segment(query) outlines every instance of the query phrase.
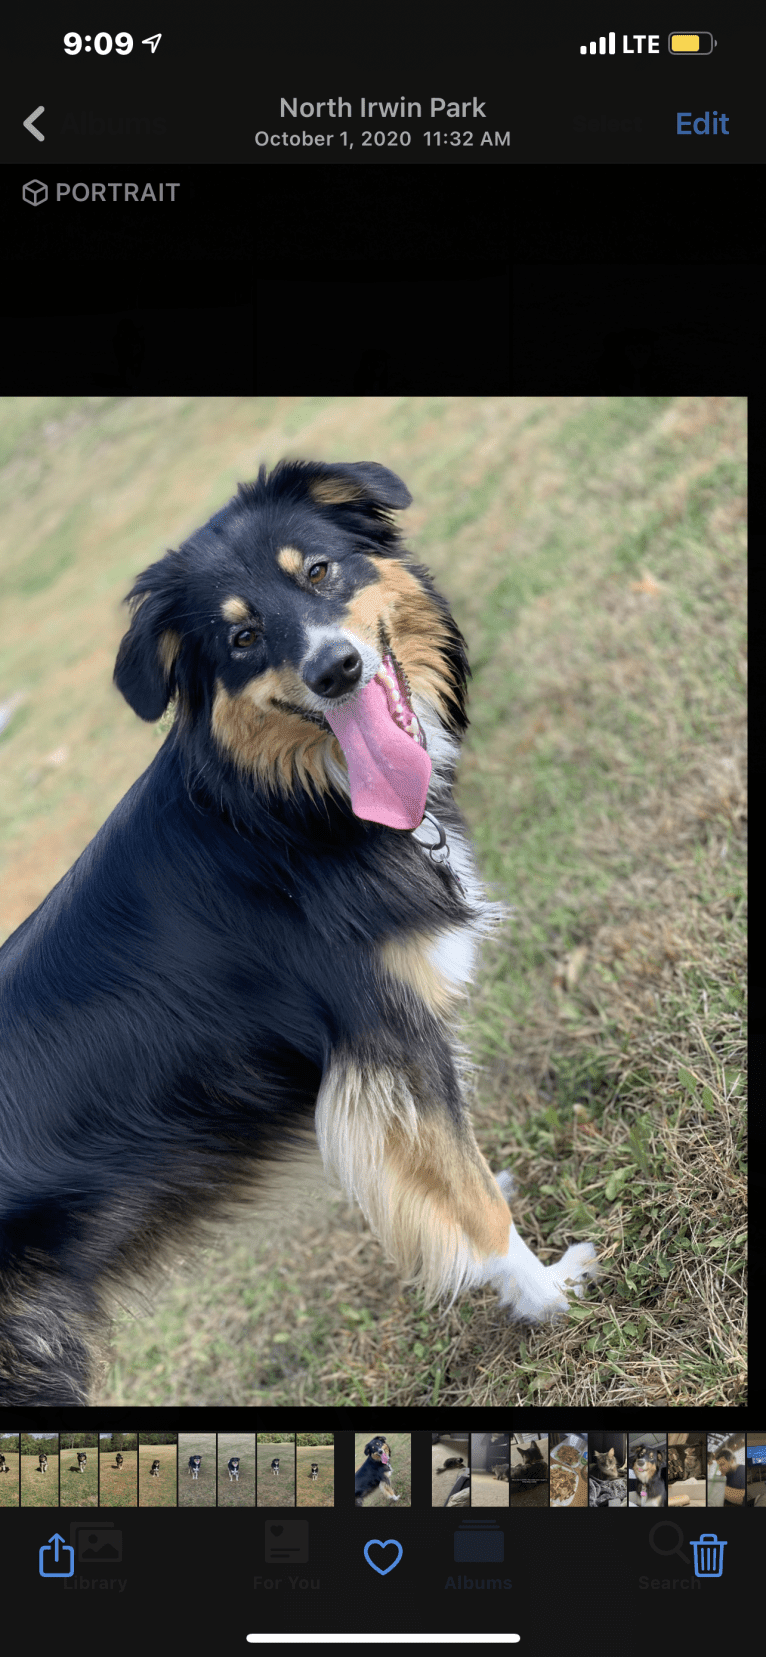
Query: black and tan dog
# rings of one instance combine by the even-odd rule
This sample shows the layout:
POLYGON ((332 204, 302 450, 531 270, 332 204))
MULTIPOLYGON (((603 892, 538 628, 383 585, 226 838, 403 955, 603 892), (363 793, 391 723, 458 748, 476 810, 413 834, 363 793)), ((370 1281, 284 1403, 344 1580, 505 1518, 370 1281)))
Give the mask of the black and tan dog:
POLYGON ((239 1480, 240 1458, 232 1456, 228 1461, 228 1472, 230 1481, 236 1482, 239 1480))
POLYGON ((394 1501, 401 1499, 393 1493, 390 1482, 393 1469, 391 1463, 389 1445, 383 1436, 375 1436, 365 1447, 364 1452, 366 1459, 355 1475, 355 1506, 362 1507, 366 1498, 378 1489, 394 1501))
POLYGON ((190 1475, 197 1480, 201 1464, 201 1455, 191 1455, 188 1464, 190 1475))
POLYGON ((118 1452, 116 1455, 116 1462, 117 1470, 122 1470, 124 1463, 124 1459, 121 1453, 118 1452))
POLYGON ((429 1305, 490 1284, 516 1318, 537 1323, 564 1313, 595 1270, 594 1247, 578 1241, 547 1266, 521 1240, 509 1212, 510 1176, 494 1177, 474 1138, 464 1084, 467 1068, 455 1018, 473 977, 478 947, 504 912, 486 897, 453 791, 466 715, 467 654, 458 626, 425 567, 402 546, 392 516, 412 503, 403 480, 380 464, 289 461, 260 475, 182 544, 141 573, 129 593, 133 617, 116 656, 115 683, 136 715, 154 725, 172 704, 173 726, 155 756, 72 867, 0 950, 0 1143, 0 1279, 3 1285, 0 1405, 87 1404, 112 1299, 125 1275, 146 1275, 201 1224, 271 1179, 271 1165, 317 1140, 326 1165, 357 1200, 405 1279, 419 1282, 429 1305))
POLYGON ((312 1462, 310 1472, 310 1477, 313 1482, 318 1478, 318 1470, 319 1472, 318 1464, 312 1462))
POLYGON ((81 1474, 84 1474, 87 1461, 87 1453, 83 1452, 79 1452, 77 1455, 78 1469, 81 1474))
POLYGON ((631 1463, 639 1488, 638 1495, 641 1506, 659 1507, 665 1505, 666 1499, 665 1487, 660 1473, 660 1469, 665 1459, 663 1451, 640 1446, 631 1454, 631 1463))

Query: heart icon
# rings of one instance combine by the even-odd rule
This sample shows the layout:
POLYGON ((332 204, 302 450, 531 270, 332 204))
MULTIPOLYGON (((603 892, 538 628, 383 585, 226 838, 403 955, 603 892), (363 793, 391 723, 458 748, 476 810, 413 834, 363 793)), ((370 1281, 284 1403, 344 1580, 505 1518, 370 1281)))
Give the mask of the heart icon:
POLYGON ((402 1546, 398 1541, 388 1540, 384 1542, 378 1539, 371 1539, 364 1548, 364 1554, 368 1564, 380 1575, 386 1575, 400 1562, 403 1551, 402 1546), (378 1566, 370 1557, 369 1550, 376 1546, 383 1548, 393 1547, 398 1550, 396 1558, 386 1567, 378 1566))
POLYGON ((274 1536, 280 1536, 283 1532, 283 1526, 279 1525, 271 1525, 270 1528, 271 1534, 274 1536))

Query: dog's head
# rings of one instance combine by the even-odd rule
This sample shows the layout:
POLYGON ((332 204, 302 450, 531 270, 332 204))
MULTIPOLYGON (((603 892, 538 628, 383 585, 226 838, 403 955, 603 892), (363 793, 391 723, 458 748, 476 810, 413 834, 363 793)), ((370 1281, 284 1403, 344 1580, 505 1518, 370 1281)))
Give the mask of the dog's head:
POLYGON ((426 570, 402 549, 390 513, 409 505, 412 497, 399 477, 376 463, 328 464, 290 461, 248 485, 203 528, 140 575, 128 596, 134 616, 118 652, 114 681, 133 709, 144 719, 157 721, 173 696, 177 697, 174 736, 184 752, 187 774, 217 797, 236 783, 283 797, 336 795, 355 816, 397 828, 415 828, 423 816, 432 763, 452 771, 456 737, 465 729, 465 644, 426 570), (211 752, 220 761, 216 777, 211 777, 211 752))
POLYGON ((364 1454, 379 1463, 386 1465, 390 1465, 390 1448, 385 1438, 381 1436, 377 1436, 371 1440, 365 1447, 364 1454))
POLYGON ((631 1459, 634 1472, 641 1483, 648 1483, 658 1472, 664 1461, 664 1453, 658 1449, 648 1449, 640 1445, 633 1453, 631 1459))

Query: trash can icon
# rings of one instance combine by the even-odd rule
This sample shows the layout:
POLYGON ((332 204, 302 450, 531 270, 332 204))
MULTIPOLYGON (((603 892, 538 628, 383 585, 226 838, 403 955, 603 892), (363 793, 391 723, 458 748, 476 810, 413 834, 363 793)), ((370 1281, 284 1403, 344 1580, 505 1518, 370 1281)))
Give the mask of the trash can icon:
POLYGON ((725 1540, 719 1540, 715 1534, 703 1534, 700 1539, 691 1543, 694 1550, 694 1569, 696 1577, 721 1577, 723 1568, 723 1549, 727 1545, 725 1540))

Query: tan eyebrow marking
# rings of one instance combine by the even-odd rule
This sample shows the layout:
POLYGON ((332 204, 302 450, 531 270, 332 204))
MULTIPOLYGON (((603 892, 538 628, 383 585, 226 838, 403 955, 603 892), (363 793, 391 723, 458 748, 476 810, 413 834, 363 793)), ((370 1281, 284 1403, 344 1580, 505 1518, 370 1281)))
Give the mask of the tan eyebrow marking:
POLYGON ((280 550, 277 556, 277 563, 289 576, 298 576, 302 574, 304 563, 304 556, 294 548, 287 547, 280 550))
POLYGON ((223 618, 229 623, 249 621, 251 614, 249 605, 240 597, 232 596, 222 602, 221 611, 223 618))

